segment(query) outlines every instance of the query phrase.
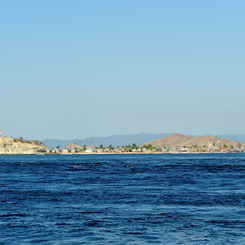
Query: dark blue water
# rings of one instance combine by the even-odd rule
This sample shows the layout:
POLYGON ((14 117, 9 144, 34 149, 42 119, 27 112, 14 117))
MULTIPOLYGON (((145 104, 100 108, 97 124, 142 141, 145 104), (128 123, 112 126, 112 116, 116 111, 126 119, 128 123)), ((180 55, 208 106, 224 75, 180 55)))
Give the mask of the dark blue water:
POLYGON ((0 244, 155 244, 245 244, 245 154, 224 154, 142 155, 104 155, 32 156, 0 156, 0 244))

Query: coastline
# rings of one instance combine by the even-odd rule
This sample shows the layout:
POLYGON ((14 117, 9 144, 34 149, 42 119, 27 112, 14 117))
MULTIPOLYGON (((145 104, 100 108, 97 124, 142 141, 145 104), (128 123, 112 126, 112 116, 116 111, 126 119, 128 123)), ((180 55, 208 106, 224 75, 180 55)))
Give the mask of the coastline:
POLYGON ((158 155, 181 154, 179 155, 198 154, 240 154, 245 153, 245 152, 174 152, 169 152, 165 153, 159 152, 126 152, 114 153, 116 152, 111 153, 105 152, 101 152, 103 153, 54 153, 32 154, 27 153, 17 154, 0 154, 0 156, 10 156, 17 155, 15 156, 21 155, 34 156, 53 155, 53 156, 56 155, 158 155))

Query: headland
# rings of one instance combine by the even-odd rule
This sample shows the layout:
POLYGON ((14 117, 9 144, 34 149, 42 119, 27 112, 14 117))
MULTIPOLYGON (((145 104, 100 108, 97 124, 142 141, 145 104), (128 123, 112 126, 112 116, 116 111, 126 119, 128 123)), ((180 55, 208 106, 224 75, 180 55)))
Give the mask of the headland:
POLYGON ((9 137, 1 137, 0 140, 0 154, 2 155, 21 154, 37 154, 41 151, 46 151, 46 150, 48 147, 38 144, 32 141, 16 139, 9 137))

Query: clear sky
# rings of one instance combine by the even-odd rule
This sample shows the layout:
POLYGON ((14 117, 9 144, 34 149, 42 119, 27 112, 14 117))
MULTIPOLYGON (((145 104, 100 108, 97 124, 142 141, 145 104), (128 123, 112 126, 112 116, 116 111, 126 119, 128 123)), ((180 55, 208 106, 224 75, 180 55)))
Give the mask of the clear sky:
POLYGON ((245 133, 245 27, 245 0, 207 0, 203 1, 189 0, 91 0, 86 1, 76 0, 8 0, 0 2, 0 128, 2 135, 44 140, 49 138, 70 139, 94 136, 108 136, 116 134, 129 134, 143 132, 153 133, 214 134, 228 134, 245 133))

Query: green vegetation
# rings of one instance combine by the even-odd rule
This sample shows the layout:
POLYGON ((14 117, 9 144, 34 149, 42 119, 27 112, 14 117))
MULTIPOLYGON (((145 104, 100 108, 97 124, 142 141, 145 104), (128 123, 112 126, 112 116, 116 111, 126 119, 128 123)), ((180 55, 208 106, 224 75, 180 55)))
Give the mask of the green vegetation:
POLYGON ((146 148, 148 150, 152 150, 157 148, 155 147, 154 147, 150 144, 146 145, 143 145, 143 148, 146 148))
POLYGON ((46 152, 46 149, 39 149, 36 151, 42 153, 46 152))

